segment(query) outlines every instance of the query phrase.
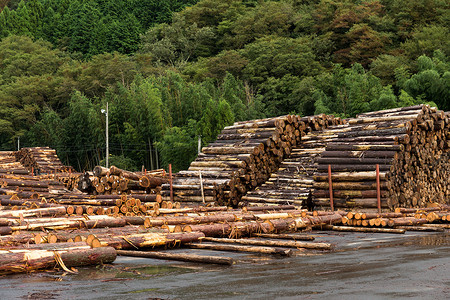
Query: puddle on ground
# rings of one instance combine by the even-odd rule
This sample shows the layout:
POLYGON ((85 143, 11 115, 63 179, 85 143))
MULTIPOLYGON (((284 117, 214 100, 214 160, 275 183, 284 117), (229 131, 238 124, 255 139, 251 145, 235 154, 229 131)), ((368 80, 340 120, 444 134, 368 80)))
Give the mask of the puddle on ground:
MULTIPOLYGON (((328 242, 336 245, 336 250, 328 252, 314 251, 301 251, 292 257, 284 258, 272 256, 225 252, 219 252, 214 254, 233 257, 238 263, 232 266, 220 266, 135 258, 119 257, 114 264, 88 268, 78 268, 78 274, 70 274, 54 271, 0 277, 0 299, 90 299, 94 298, 111 300, 144 299, 295 299, 328 299, 345 298, 360 299, 392 298, 401 299, 416 298, 445 299, 450 290, 450 283, 447 272, 450 267, 450 232, 432 233, 411 232, 403 235, 375 234, 353 234, 329 233, 316 235, 316 242, 328 242)), ((196 254, 212 254, 212 251, 192 250, 196 254)))
POLYGON ((161 265, 156 266, 150 265, 151 266, 139 267, 126 267, 122 269, 116 274, 115 278, 145 278, 158 275, 181 274, 185 273, 192 272, 190 269, 178 267, 169 266, 161 265))

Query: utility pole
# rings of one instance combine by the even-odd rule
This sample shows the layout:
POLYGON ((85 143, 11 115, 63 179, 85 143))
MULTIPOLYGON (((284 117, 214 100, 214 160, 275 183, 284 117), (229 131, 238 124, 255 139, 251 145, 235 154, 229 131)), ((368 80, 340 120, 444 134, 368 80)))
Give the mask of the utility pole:
POLYGON ((109 168, 109 112, 108 101, 106 104, 106 111, 103 109, 100 111, 106 115, 106 168, 109 168))

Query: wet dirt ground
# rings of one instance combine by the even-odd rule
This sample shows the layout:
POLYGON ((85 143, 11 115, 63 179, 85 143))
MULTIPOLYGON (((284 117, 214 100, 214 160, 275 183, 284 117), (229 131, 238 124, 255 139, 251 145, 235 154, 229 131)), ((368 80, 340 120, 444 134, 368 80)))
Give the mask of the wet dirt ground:
POLYGON ((450 299, 450 232, 436 233, 410 232, 403 235, 391 234, 340 233, 332 232, 312 232, 316 237, 316 241, 329 242, 335 245, 335 250, 328 252, 298 252, 294 256, 286 258, 185 249, 171 250, 176 252, 230 256, 237 260, 236 264, 229 267, 138 258, 119 257, 113 265, 88 268, 79 268, 77 274, 66 274, 62 272, 48 272, 14 275, 0 277, 0 299, 106 299, 110 300, 141 299, 450 299))

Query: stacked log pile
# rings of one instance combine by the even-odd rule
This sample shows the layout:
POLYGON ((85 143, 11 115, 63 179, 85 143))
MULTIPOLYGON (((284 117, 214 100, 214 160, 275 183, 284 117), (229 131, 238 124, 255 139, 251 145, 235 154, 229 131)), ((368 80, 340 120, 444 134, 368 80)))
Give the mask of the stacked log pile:
MULTIPOLYGON (((438 228, 442 231, 450 221, 450 205, 440 204, 435 203, 434 205, 428 207, 414 208, 396 208, 394 212, 386 212, 382 213, 372 212, 350 212, 342 218, 342 223, 347 226, 366 227, 388 227, 399 228, 409 230, 416 230, 431 231, 430 228, 438 228), (427 226, 423 224, 430 224, 435 223, 433 227, 427 226), (438 225, 444 225, 441 227, 438 225)), ((353 230, 356 231, 365 231, 363 230, 353 230)))
POLYGON ((44 175, 34 176, 30 175, 10 174, 0 174, 0 188, 4 191, 9 191, 11 194, 24 192, 48 194, 64 194, 68 192, 64 183, 60 181, 53 175, 44 175))
POLYGON ((159 194, 162 184, 168 182, 166 172, 162 169, 144 172, 131 172, 112 166, 108 169, 100 166, 96 166, 93 171, 93 175, 83 174, 79 179, 78 186, 81 191, 101 195, 114 195, 131 193, 136 194, 159 194))
POLYGON ((179 203, 170 205, 161 199, 160 195, 152 194, 119 195, 96 195, 74 194, 65 194, 35 193, 11 191, 4 189, 0 189, 0 204, 19 213, 30 213, 27 209, 37 209, 55 207, 62 208, 61 213, 71 216, 85 216, 98 215, 121 216, 154 216, 160 214, 160 207, 163 211, 167 209, 181 208, 179 203))
POLYGON ((14 152, 4 151, 0 151, 0 174, 6 173, 13 174, 28 174, 28 170, 27 169, 23 167, 21 163, 16 161, 15 159, 14 152))
POLYGON ((448 155, 442 155, 449 151, 448 141, 449 131, 449 118, 443 112, 424 104, 411 107, 401 108, 362 114, 353 119, 348 119, 348 124, 329 128, 318 137, 306 142, 314 143, 319 140, 326 143, 326 148, 317 160, 317 172, 314 176, 314 192, 316 205, 330 206, 330 195, 329 188, 328 167, 331 166, 331 175, 334 203, 335 207, 360 207, 373 208, 377 207, 377 200, 376 165, 379 164, 379 171, 381 206, 385 208, 424 206, 430 202, 449 203, 449 176, 439 176, 448 174, 448 155))
POLYGON ((360 115, 356 118, 348 120, 348 124, 339 124, 320 131, 311 131, 301 138, 301 142, 291 150, 291 155, 281 163, 280 169, 271 175, 270 180, 241 198, 250 204, 266 203, 302 205, 311 209, 315 206, 330 207, 330 198, 329 181, 331 177, 332 185, 334 207, 355 208, 376 208, 378 204, 377 177, 376 166, 379 165, 380 208, 393 208, 399 206, 422 206, 432 202, 447 203, 450 198, 448 172, 450 172, 448 151, 449 147, 449 115, 425 105, 374 112, 360 115), (331 176, 328 176, 328 167, 331 167, 331 176))
POLYGON ((72 171, 72 167, 65 166, 62 164, 57 155, 55 150, 48 147, 31 147, 27 148, 22 148, 21 150, 14 152, 15 158, 19 162, 30 171, 32 170, 36 173, 44 173, 67 172, 72 171))
MULTIPOLYGON (((202 257, 179 257, 175 255, 159 255, 155 250, 147 255, 141 252, 131 253, 125 251, 181 247, 227 251, 240 251, 282 255, 290 255, 293 248, 311 250, 328 250, 332 248, 331 244, 311 242, 315 237, 293 234, 300 230, 323 229, 339 230, 341 223, 356 225, 350 219, 367 220, 370 228, 372 220, 377 220, 373 226, 387 226, 392 231, 404 231, 401 226, 417 230, 414 226, 427 223, 437 225, 446 225, 450 220, 449 206, 439 206, 415 210, 399 208, 397 212, 379 215, 372 213, 349 214, 342 211, 318 211, 310 212, 299 209, 292 205, 245 207, 241 209, 233 209, 225 207, 191 207, 171 209, 159 209, 158 215, 148 215, 134 216, 121 214, 103 215, 90 215, 86 210, 80 215, 68 215, 68 206, 76 204, 103 207, 109 204, 118 205, 117 199, 124 203, 131 199, 127 196, 97 195, 98 199, 83 199, 81 195, 66 195, 66 198, 55 199, 54 203, 44 203, 42 199, 14 200, 23 202, 22 209, 18 209, 11 206, 1 206, 0 215, 0 246, 4 251, 0 251, 0 261, 4 263, 0 273, 25 272, 57 266, 62 269, 76 266, 111 262, 115 256, 112 248, 118 250, 121 255, 138 255, 160 258, 171 258, 192 261, 222 263, 231 264, 232 260, 215 259, 202 257), (89 255, 104 257, 98 260, 90 260, 89 255), (27 259, 32 256, 40 259, 36 262, 27 259), (75 256, 77 261, 83 261, 83 264, 74 264, 75 256), (73 253, 73 259, 64 253, 73 253), (48 251, 53 251, 53 256, 48 255, 48 251), (38 204, 42 208, 34 208, 38 204)), ((355 230, 347 225, 347 230, 355 230)), ((10 202, 17 205, 21 202, 10 202)))
MULTIPOLYGON (((303 143, 292 149, 290 156, 282 162, 277 172, 271 174, 269 180, 259 187, 252 191, 249 191, 242 199, 247 205, 276 204, 280 205, 287 204, 292 204, 306 208, 312 209, 313 207, 311 192, 313 184, 313 175, 316 171, 316 165, 315 161, 317 157, 325 149, 323 144, 315 144, 314 148, 309 145, 305 149, 303 143)), ((304 138, 312 134, 320 134, 320 132, 310 132, 304 138)))
MULTIPOLYGON (((293 115, 289 115, 280 117, 242 122, 238 122, 224 129, 215 142, 203 148, 196 160, 192 162, 188 170, 180 172, 176 175, 173 184, 173 196, 176 201, 185 202, 215 202, 221 205, 228 205, 236 207, 245 193, 255 188, 265 182, 269 177, 279 166, 283 159, 291 153, 292 147, 296 145, 301 141, 301 137, 311 130, 319 130, 329 125, 340 124, 340 119, 324 115, 303 118, 293 115)), ((170 185, 163 185, 162 197, 170 197, 170 185)))

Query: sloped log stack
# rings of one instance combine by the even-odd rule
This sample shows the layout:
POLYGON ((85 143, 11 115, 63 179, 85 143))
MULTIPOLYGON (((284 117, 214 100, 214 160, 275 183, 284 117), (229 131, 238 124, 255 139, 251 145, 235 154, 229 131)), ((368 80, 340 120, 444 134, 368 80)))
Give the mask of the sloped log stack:
MULTIPOLYGON (((318 143, 313 146, 304 147, 303 142, 301 144, 293 148, 290 156, 281 163, 280 167, 276 172, 271 174, 269 179, 264 184, 252 191, 249 191, 242 199, 244 203, 250 205, 275 204, 279 205, 288 204, 293 204, 297 206, 303 206, 303 208, 313 208, 312 197, 311 192, 313 184, 313 175, 316 171, 316 166, 315 162, 316 158, 324 149, 324 145, 318 143)), ((307 134, 304 138, 312 134, 320 134, 320 131, 314 131, 307 134)))
POLYGON ((326 148, 317 160, 317 172, 314 176, 314 189, 313 194, 318 205, 330 206, 328 167, 331 166, 331 175, 334 203, 338 207, 377 207, 377 200, 376 165, 379 164, 381 206, 392 208, 400 206, 408 207, 423 206, 431 202, 448 203, 450 195, 448 173, 448 156, 443 154, 449 150, 448 140, 449 124, 449 118, 443 112, 425 105, 415 106, 362 114, 353 119, 349 119, 347 125, 335 126, 328 129, 316 137, 312 137, 309 142, 313 143, 319 140, 326 143, 326 148))
POLYGON ((19 162, 30 171, 33 169, 35 172, 44 173, 67 172, 72 171, 72 167, 65 166, 62 164, 57 155, 55 150, 48 147, 31 147, 27 148, 23 148, 18 151, 14 152, 15 158, 19 162))
MULTIPOLYGON (((236 207, 245 193, 253 189, 267 180, 270 174, 276 170, 285 157, 291 153, 292 147, 298 144, 305 133, 314 130, 320 130, 330 125, 340 124, 341 120, 330 116, 322 115, 302 118, 294 114, 280 117, 242 122, 238 122, 224 129, 215 142, 203 148, 196 160, 192 162, 188 170, 179 172, 175 177, 173 183, 173 196, 175 201, 186 202, 216 202, 221 205, 228 205, 236 207)), ((166 198, 170 197, 170 185, 163 185, 162 196, 166 198)))
POLYGON ((29 173, 27 169, 23 167, 21 163, 16 161, 15 157, 14 152, 6 151, 0 151, 0 174, 6 173, 13 174, 27 174, 29 173))

